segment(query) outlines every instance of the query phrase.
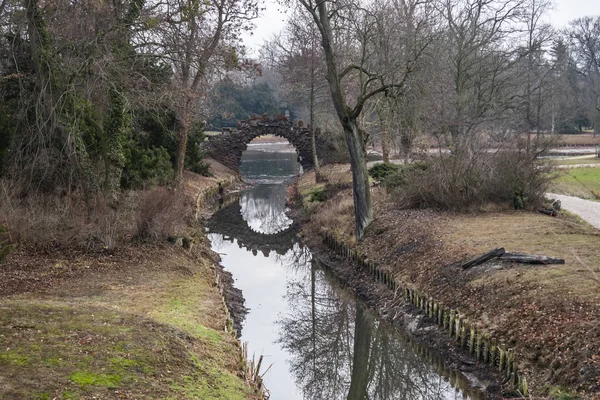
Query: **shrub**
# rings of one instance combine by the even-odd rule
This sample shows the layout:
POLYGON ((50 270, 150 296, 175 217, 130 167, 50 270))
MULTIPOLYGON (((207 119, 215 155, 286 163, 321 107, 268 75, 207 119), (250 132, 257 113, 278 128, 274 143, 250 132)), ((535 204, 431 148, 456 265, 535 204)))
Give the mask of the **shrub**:
POLYGON ((368 170, 369 175, 375 180, 380 182, 384 180, 389 176, 395 173, 399 170, 399 166, 391 163, 387 163, 383 162, 385 163, 380 163, 375 165, 368 170))
POLYGON ((323 188, 319 189, 316 189, 312 191, 309 195, 309 201, 312 202, 323 202, 327 200, 329 196, 328 195, 327 191, 323 188))
POLYGON ((154 148, 132 147, 127 158, 127 163, 123 171, 121 181, 121 187, 128 189, 133 189, 156 185, 165 185, 171 182, 173 178, 174 172, 170 156, 167 150, 162 147, 154 148))
POLYGON ((137 217, 135 225, 134 238, 142 240, 157 239, 166 239, 181 233, 185 226, 186 220, 192 213, 192 208, 181 192, 163 187, 156 187, 142 193, 137 213, 137 217))
MULTIPOLYGON (((11 190, 8 181, 0 181, 0 228, 6 226, 12 242, 34 251, 58 249, 93 250, 107 249, 113 250, 132 238, 146 240, 156 239, 160 240, 179 233, 186 225, 186 219, 191 213, 191 206, 186 203, 183 195, 163 187, 157 187, 143 191, 128 191, 121 194, 118 201, 109 203, 101 196, 84 201, 83 196, 77 192, 62 196, 34 192, 24 196, 17 195, 21 191, 11 190)), ((0 232, 0 252, 4 252, 5 240, 0 232)))
POLYGON ((388 189, 392 189, 396 187, 400 187, 406 183, 408 178, 413 174, 424 170, 428 168, 428 165, 423 163, 415 163, 411 164, 407 164, 397 165, 396 171, 386 176, 382 181, 383 186, 388 189))
POLYGON ((534 156, 522 151, 505 150, 495 154, 481 153, 460 156, 455 154, 429 159, 428 165, 404 171, 386 185, 388 189, 402 205, 413 208, 426 207, 455 210, 466 210, 481 207, 491 203, 500 204, 509 204, 518 209, 533 208, 542 203, 548 184, 552 178, 547 167, 539 164, 534 156))
POLYGON ((7 255, 10 249, 10 245, 8 235, 8 229, 6 225, 0 225, 0 263, 2 263, 7 255))

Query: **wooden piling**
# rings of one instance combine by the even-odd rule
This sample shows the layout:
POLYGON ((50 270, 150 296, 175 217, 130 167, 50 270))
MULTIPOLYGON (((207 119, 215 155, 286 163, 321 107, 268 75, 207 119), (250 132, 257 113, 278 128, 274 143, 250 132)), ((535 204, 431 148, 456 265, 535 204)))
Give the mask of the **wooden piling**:
POLYGON ((473 355, 475 351, 475 329, 472 325, 469 330, 469 351, 471 355, 473 355))
POLYGON ((489 334, 485 334, 484 339, 483 355, 483 359, 484 363, 488 364, 490 359, 490 353, 489 355, 490 349, 490 338, 489 334))
POLYGON ((480 332, 476 332, 476 353, 475 351, 477 361, 481 361, 482 359, 482 350, 483 334, 480 332))

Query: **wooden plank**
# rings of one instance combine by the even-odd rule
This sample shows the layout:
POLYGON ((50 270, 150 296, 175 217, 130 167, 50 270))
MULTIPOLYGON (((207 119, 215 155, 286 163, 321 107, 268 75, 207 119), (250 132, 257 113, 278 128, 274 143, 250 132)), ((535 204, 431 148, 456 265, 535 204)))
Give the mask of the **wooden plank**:
POLYGON ((505 248, 498 248, 489 252, 470 260, 470 261, 466 262, 461 265, 462 269, 467 269, 484 263, 492 259, 500 257, 505 253, 505 248))
POLYGON ((549 264, 565 264, 565 259, 554 258, 545 256, 520 253, 506 252, 500 256, 500 259, 504 261, 514 262, 528 264, 546 265, 549 264))

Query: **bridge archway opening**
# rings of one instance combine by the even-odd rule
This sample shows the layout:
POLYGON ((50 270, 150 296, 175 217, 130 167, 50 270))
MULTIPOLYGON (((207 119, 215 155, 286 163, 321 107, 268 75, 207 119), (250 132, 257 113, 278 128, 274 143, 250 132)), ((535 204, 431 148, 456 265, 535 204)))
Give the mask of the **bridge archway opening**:
POLYGON ((261 183, 281 183, 303 172, 303 168, 299 161, 300 157, 298 150, 285 138, 280 137, 273 135, 262 135, 255 138, 247 144, 245 150, 242 152, 239 169, 240 174, 244 180, 261 183))

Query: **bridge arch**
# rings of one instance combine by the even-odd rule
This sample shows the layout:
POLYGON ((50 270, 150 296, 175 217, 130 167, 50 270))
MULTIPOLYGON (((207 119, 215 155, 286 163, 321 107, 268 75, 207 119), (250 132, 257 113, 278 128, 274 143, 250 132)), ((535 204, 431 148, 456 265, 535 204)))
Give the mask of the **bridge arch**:
MULTIPOLYGON (((209 137, 207 141, 203 143, 201 148, 207 156, 234 170, 239 171, 242 155, 251 141, 257 137, 265 135, 272 135, 284 138, 292 144, 298 153, 298 160, 305 171, 314 167, 314 162, 312 152, 312 130, 301 125, 295 125, 285 117, 272 119, 266 116, 238 122, 236 130, 226 131, 219 135, 209 137)), ((317 132, 316 141, 317 154, 320 164, 327 164, 328 145, 317 132)))

